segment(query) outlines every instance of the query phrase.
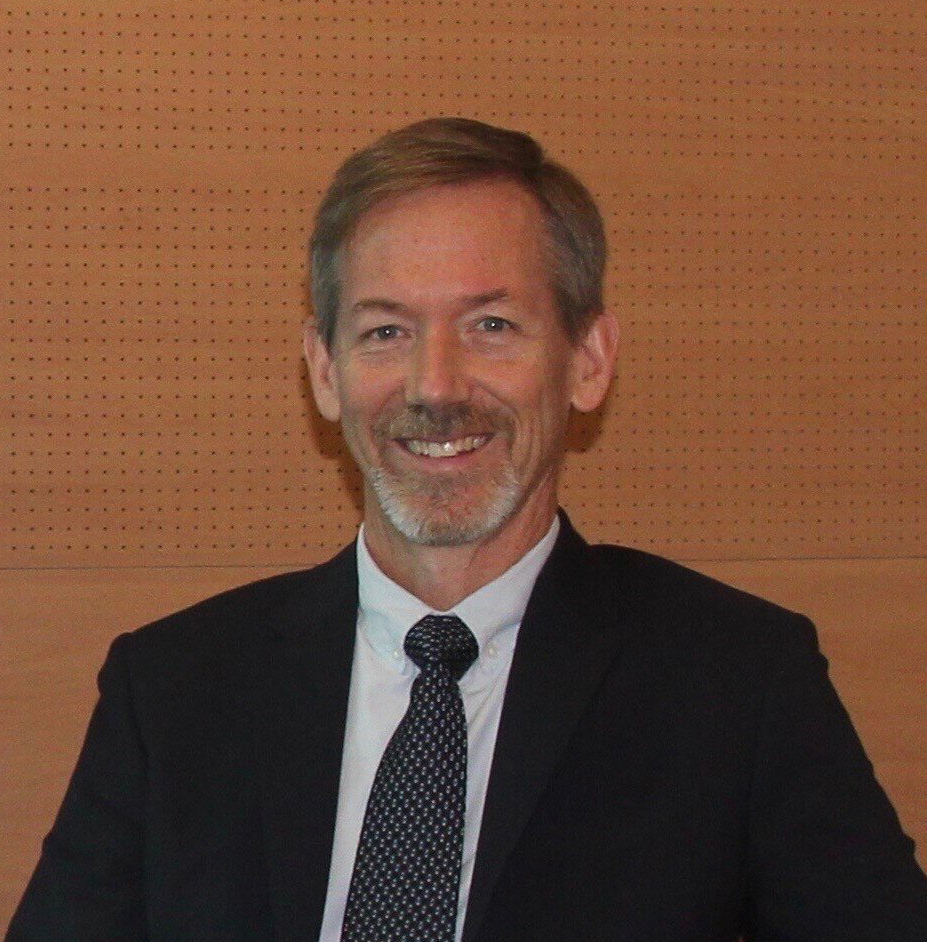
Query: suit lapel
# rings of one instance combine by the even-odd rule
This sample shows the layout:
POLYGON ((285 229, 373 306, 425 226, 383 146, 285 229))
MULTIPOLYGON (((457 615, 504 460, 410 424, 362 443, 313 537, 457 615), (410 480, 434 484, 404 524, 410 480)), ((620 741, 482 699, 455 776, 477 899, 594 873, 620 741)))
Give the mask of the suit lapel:
POLYGON ((497 881, 509 855, 518 840, 576 724, 615 655, 621 634, 614 630, 615 612, 610 613, 608 633, 601 626, 603 619, 589 604, 594 585, 586 566, 589 548, 573 529, 565 515, 561 514, 561 532, 550 558, 538 578, 521 626, 510 675, 493 759, 463 937, 464 942, 474 942, 497 881))
MULTIPOLYGON (((257 766, 269 892, 277 938, 281 942, 304 942, 318 937, 324 908, 336 811, 357 612, 356 547, 352 544, 332 561, 303 575, 304 582, 275 611, 262 658, 257 659, 242 688, 242 704, 252 703, 254 754, 257 766)), ((560 536, 536 583, 522 624, 508 684, 492 766, 464 932, 464 942, 474 942, 497 881, 581 715, 617 652, 622 633, 615 631, 616 612, 608 612, 609 631, 602 629, 603 617, 590 606, 596 582, 587 569, 589 549, 562 514, 560 536)))
POLYGON ((334 827, 357 612, 357 583, 355 545, 351 545, 331 562, 305 574, 306 584, 280 609, 267 642, 265 661, 254 665, 255 743, 269 892, 277 939, 283 942, 318 938, 324 907, 334 827))

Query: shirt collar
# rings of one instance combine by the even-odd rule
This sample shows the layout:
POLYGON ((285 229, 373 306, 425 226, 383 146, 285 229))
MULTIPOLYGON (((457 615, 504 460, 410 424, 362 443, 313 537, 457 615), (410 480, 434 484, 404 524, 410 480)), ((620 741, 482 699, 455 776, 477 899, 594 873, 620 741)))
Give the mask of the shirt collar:
MULTIPOLYGON (((508 629, 516 629, 522 619, 535 582, 554 545, 561 525, 556 515, 550 528, 537 544, 500 576, 464 599, 450 610, 464 621, 474 634, 482 652, 508 629)), ((406 632, 419 620, 433 610, 383 573, 374 561, 367 548, 362 524, 357 541, 359 608, 359 626, 378 655, 390 664, 405 660, 396 656, 396 652, 401 651, 406 632)))

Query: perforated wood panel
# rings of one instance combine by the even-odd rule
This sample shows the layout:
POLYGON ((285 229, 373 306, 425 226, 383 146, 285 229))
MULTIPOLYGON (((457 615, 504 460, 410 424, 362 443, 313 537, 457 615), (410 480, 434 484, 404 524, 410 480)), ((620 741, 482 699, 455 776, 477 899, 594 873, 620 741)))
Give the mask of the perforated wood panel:
MULTIPOLYGON (((702 562, 925 556, 925 278, 927 21, 918 0, 708 3, 408 2, 344 0, 162 4, 81 0, 7 1, 0 13, 0 309, 6 356, 0 369, 0 557, 19 628, 15 662, 1 675, 5 708, 36 702, 36 713, 15 713, 17 731, 42 722, 34 682, 58 686, 67 734, 39 748, 20 741, 11 789, 20 802, 54 805, 84 724, 89 693, 75 694, 68 659, 49 661, 40 640, 51 627, 79 648, 87 623, 70 621, 69 593, 33 608, 63 571, 96 585, 145 568, 148 617, 185 601, 191 571, 205 591, 270 567, 311 564, 349 540, 358 519, 357 490, 338 436, 311 415, 298 347, 305 312, 304 244, 317 196, 346 154, 388 128, 436 113, 464 114, 529 131, 585 179, 603 204, 612 246, 607 295, 624 324, 620 375, 599 423, 578 423, 563 487, 564 502, 586 534, 702 562), (41 799, 22 782, 42 781, 41 799)), ((11 906, 48 819, 17 803, 9 818, 33 823, 17 832, 6 896, 11 906)), ((927 780, 927 707, 921 713, 905 755, 923 793, 927 780)), ((927 656, 918 630, 897 683, 920 690, 927 656)), ((880 597, 913 592, 910 576, 871 586, 874 637, 889 637, 878 617, 880 597)), ((898 756, 889 718, 874 717, 865 730, 871 747, 898 756)), ((142 614, 134 605, 93 630, 106 638, 142 614)), ((835 625, 824 636, 835 664, 851 649, 835 625)), ((876 691, 881 680, 855 686, 858 711, 876 691)), ((789 585, 784 562, 766 564, 775 585, 789 585)), ((804 580, 807 597, 790 603, 814 611, 815 582, 804 580)))
POLYGON ((162 9, 129 4, 14 4, 6 13, 8 146, 4 158, 7 333, 11 344, 4 440, 8 527, 3 528, 3 557, 12 565, 163 563, 297 563, 335 549, 353 529, 357 510, 343 481, 333 474, 338 444, 315 442, 307 424, 297 338, 304 310, 303 243, 317 194, 342 156, 378 132, 424 114, 459 111, 532 131, 589 180, 607 212, 614 249, 608 288, 626 329, 622 374, 599 442, 571 462, 565 498, 588 531, 691 557, 915 553, 924 524, 922 260, 919 222, 924 209, 923 22, 915 4, 813 6, 583 6, 485 4, 450 17, 441 4, 253 4, 162 9))

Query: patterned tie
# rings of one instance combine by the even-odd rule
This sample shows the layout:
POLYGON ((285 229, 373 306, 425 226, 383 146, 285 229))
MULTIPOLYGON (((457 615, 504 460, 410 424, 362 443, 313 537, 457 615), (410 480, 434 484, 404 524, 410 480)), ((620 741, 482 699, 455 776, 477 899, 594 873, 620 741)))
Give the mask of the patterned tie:
POLYGON ((421 669, 412 686, 409 706, 385 750, 373 782, 359 841, 342 930, 341 942, 454 942, 461 867, 466 784, 467 728, 458 682, 478 655, 478 645, 470 629, 456 616, 431 614, 410 628, 404 645, 407 655, 421 669))

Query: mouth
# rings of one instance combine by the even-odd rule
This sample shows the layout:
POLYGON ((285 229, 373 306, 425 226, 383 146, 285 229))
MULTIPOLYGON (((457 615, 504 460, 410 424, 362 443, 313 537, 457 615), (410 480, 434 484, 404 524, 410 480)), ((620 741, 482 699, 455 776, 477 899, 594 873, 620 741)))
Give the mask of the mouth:
POLYGON ((466 436, 450 440, 437 441, 422 439, 403 438, 398 440, 405 449, 416 455, 429 458, 451 458, 476 451, 484 446, 492 436, 488 434, 466 436))

